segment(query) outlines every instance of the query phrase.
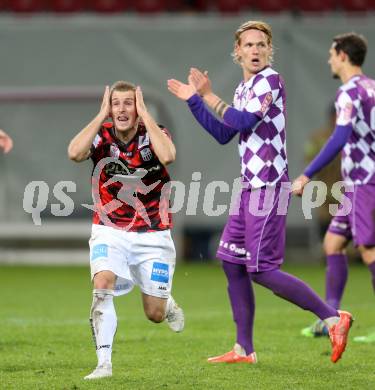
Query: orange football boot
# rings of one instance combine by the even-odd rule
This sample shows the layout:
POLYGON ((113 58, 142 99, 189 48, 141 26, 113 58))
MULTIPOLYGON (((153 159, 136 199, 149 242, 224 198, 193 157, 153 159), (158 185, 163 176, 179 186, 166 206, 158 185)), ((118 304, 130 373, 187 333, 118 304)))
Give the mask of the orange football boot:
POLYGON ((207 362, 212 363, 245 363, 252 364, 257 363, 257 357, 255 352, 250 353, 252 354, 246 355, 244 354, 245 352, 243 348, 238 344, 235 344, 234 349, 222 355, 214 357, 208 358, 207 362))
POLYGON ((331 342, 332 349, 331 360, 335 364, 341 357, 346 347, 348 335, 351 325, 354 320, 352 316, 349 312, 343 311, 338 311, 340 315, 340 319, 338 323, 332 326, 329 330, 329 335, 331 342))

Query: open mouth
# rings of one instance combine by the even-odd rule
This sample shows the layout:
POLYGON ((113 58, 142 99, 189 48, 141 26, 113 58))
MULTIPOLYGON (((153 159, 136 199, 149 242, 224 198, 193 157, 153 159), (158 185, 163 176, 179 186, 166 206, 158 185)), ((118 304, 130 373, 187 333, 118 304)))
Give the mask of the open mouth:
POLYGON ((251 61, 253 65, 259 65, 260 62, 258 58, 253 58, 251 61))
POLYGON ((120 123, 124 123, 128 122, 129 118, 129 117, 125 115, 122 115, 117 117, 117 121, 120 123))

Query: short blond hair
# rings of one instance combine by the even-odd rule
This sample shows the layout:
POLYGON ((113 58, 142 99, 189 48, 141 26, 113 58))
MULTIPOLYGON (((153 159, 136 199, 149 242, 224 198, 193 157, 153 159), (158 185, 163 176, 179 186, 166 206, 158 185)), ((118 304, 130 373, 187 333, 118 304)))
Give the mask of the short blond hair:
MULTIPOLYGON (((235 50, 236 46, 240 44, 241 38, 241 34, 246 31, 251 30, 257 30, 262 32, 266 34, 267 38, 267 42, 272 48, 272 31, 271 27, 268 23, 261 21, 247 21, 238 27, 235 33, 234 49, 232 53, 233 60, 235 63, 240 65, 240 60, 237 55, 235 50)), ((272 51, 269 60, 271 64, 273 60, 273 49, 272 51)))
POLYGON ((136 86, 132 83, 127 81, 119 80, 121 81, 117 81, 111 86, 110 91, 110 102, 112 102, 112 96, 114 92, 115 91, 119 91, 123 92, 130 91, 136 91, 136 86))

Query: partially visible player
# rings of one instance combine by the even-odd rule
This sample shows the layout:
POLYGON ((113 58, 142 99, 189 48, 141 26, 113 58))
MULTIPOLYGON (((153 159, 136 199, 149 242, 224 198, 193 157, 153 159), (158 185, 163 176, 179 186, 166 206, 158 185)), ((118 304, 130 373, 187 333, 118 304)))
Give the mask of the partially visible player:
MULTIPOLYGON (((324 238, 324 248, 327 259, 326 288, 326 301, 337 310, 340 306, 346 283, 348 271, 348 265, 345 249, 349 242, 353 240, 370 272, 372 277, 372 285, 375 292, 375 133, 375 81, 363 74, 362 68, 367 50, 367 43, 364 37, 355 33, 347 33, 333 38, 333 43, 329 51, 329 64, 334 78, 341 79, 342 85, 337 91, 335 103, 337 115, 335 131, 320 152, 306 169, 303 174, 295 180, 295 185, 301 189, 295 191, 295 195, 302 195, 304 186, 309 182, 311 178, 330 162, 338 153, 342 152, 342 176, 347 188, 345 195, 352 203, 351 211, 342 216, 336 215, 332 220, 324 238)), ((308 336, 327 334, 325 327, 320 321, 302 331, 308 336)), ((366 337, 355 338, 356 341, 375 342, 375 333, 366 337)))
POLYGON ((11 137, 4 131, 0 129, 0 147, 3 151, 6 154, 10 152, 13 147, 13 141, 11 137))
POLYGON ((68 153, 70 159, 77 162, 83 161, 90 157, 94 161, 93 188, 93 196, 95 200, 95 208, 90 245, 90 259, 91 275, 94 287, 90 319, 98 360, 97 368, 84 379, 95 379, 113 375, 111 359, 113 339, 116 331, 117 319, 113 302, 113 296, 127 293, 136 285, 140 286, 145 314, 149 320, 158 323, 166 320, 173 331, 180 332, 184 328, 184 315, 182 310, 175 302, 171 295, 172 281, 175 265, 175 250, 170 231, 172 224, 168 197, 162 197, 162 189, 167 187, 171 180, 165 166, 174 161, 176 152, 170 134, 164 127, 157 124, 145 106, 141 89, 128 82, 118 81, 110 88, 106 87, 100 112, 89 124, 74 137, 69 146, 68 153), (112 121, 107 121, 110 116, 112 121))
POLYGON ((332 348, 331 360, 335 362, 339 360, 345 348, 348 333, 352 319, 350 313, 337 311, 322 301, 316 293, 302 281, 289 274, 281 271, 280 267, 284 260, 286 221, 286 212, 279 212, 278 208, 282 190, 282 182, 289 182, 285 140, 286 102, 284 82, 280 74, 271 67, 273 51, 271 26, 261 21, 250 21, 241 25, 235 33, 234 60, 242 67, 243 77, 234 94, 233 108, 213 93, 208 75, 195 68, 191 69, 188 85, 173 79, 168 81, 168 89, 180 99, 187 101, 191 111, 200 124, 221 144, 225 144, 232 140, 234 136, 238 135, 243 187, 239 201, 239 212, 230 215, 221 238, 217 255, 220 260, 227 278, 229 296, 237 331, 237 338, 234 347, 230 352, 208 359, 212 363, 235 363, 239 362, 256 363, 257 359, 253 344, 253 325, 255 310, 255 302, 252 281, 269 289, 279 296, 311 312, 324 321, 330 329, 332 348), (253 211, 252 198, 262 199, 265 204, 270 192, 274 195, 267 214, 260 215, 253 211), (219 120, 207 109, 206 105, 217 113, 219 120))

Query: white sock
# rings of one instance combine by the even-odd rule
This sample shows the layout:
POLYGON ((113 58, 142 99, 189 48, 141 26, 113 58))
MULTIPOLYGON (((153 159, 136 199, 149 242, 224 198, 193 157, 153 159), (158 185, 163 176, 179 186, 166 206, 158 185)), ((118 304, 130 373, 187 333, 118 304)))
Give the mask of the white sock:
POLYGON ((165 316, 167 316, 169 312, 173 309, 174 305, 176 304, 173 297, 170 294, 167 300, 165 312, 165 316))
POLYGON ((334 317, 330 317, 323 320, 327 327, 330 329, 330 328, 338 323, 340 319, 340 317, 336 316, 332 316, 334 317))
POLYGON ((117 326, 117 318, 113 301, 113 290, 105 289, 93 289, 93 299, 90 316, 90 320, 95 344, 98 361, 98 365, 102 365, 104 363, 111 364, 112 345, 117 326))

